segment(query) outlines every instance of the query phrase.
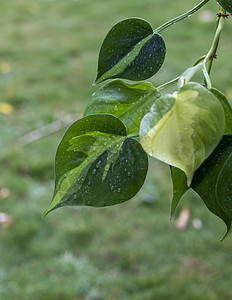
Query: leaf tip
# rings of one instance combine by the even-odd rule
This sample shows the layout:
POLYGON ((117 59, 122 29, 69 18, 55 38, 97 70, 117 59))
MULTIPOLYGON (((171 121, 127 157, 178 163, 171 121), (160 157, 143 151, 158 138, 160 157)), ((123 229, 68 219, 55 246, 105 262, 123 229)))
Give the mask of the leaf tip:
POLYGON ((56 203, 58 202, 53 200, 56 198, 53 198, 51 202, 43 214, 43 218, 45 218, 47 215, 49 213, 57 208, 61 206, 60 203, 56 203))
POLYGON ((98 73, 96 77, 96 78, 93 84, 94 86, 104 81, 104 78, 103 80, 101 75, 100 77, 98 73))
POLYGON ((175 211, 175 208, 174 210, 172 206, 171 205, 170 214, 170 221, 171 221, 174 215, 175 211))
POLYGON ((171 221, 175 213, 178 202, 176 205, 174 201, 175 200, 175 196, 174 193, 171 201, 170 212, 170 221, 171 221))
POLYGON ((42 216, 43 220, 51 210, 48 208, 50 207, 48 207, 43 214, 42 216))
POLYGON ((232 231, 232 221, 229 228, 229 226, 227 226, 227 231, 225 235, 220 239, 220 241, 224 241, 229 235, 232 231))

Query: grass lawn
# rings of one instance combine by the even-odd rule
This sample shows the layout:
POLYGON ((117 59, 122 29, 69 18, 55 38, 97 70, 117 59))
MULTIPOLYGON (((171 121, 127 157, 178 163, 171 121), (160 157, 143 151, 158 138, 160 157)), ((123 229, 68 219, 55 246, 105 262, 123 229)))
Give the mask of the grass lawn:
MULTIPOLYGON (((42 214, 50 202, 53 193, 54 159, 57 146, 67 126, 51 134, 44 130, 44 136, 31 143, 28 134, 68 115, 75 119, 81 115, 91 95, 97 88, 92 85, 96 75, 97 56, 102 41, 109 28, 120 20, 132 16, 141 17, 148 20, 155 27, 193 7, 199 1, 193 0, 142 0, 95 0, 40 0, 36 1, 26 0, 13 1, 0 0, 0 103, 8 103, 9 114, 0 112, 0 211, 12 216, 12 225, 0 227, 0 299, 5 300, 147 300, 196 300, 231 299, 232 247, 231 235, 224 242, 219 241, 226 229, 222 221, 208 212, 201 200, 192 192, 187 192, 173 221, 169 220, 169 209, 172 190, 169 169, 158 161, 151 160, 148 178, 143 188, 134 199, 118 206, 105 208, 64 208, 56 210, 42 220, 42 214), (190 222, 185 231, 176 230, 175 221, 182 207, 190 209, 190 222), (193 226, 194 219, 201 220, 202 226, 199 230, 193 226)), ((213 36, 216 2, 212 0, 202 11, 163 32, 167 47, 167 58, 161 71, 151 79, 152 84, 159 85, 177 76, 208 50, 213 36)), ((212 80, 215 87, 223 91, 232 101, 232 68, 231 57, 232 41, 231 36, 232 24, 230 16, 222 36, 218 57, 213 67, 212 80)))

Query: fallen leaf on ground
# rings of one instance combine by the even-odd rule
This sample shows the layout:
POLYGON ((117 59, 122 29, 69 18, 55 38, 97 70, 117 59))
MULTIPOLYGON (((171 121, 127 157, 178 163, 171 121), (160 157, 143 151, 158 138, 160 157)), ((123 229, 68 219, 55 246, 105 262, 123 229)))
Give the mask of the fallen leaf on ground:
POLYGON ((6 74, 10 72, 11 70, 12 69, 10 64, 6 62, 2 62, 1 64, 0 62, 0 72, 4 74, 6 74))
POLYGON ((14 110, 12 105, 8 104, 9 103, 0 102, 0 113, 2 113, 8 115, 12 113, 13 111, 14 110))
POLYGON ((0 189, 0 199, 4 199, 8 197, 10 194, 10 190, 7 188, 4 188, 0 189))
POLYGON ((182 230, 186 229, 187 226, 189 222, 190 217, 190 213, 189 209, 185 208, 183 209, 182 209, 178 218, 176 221, 176 225, 175 223, 177 229, 182 230))
POLYGON ((14 221, 13 217, 12 217, 9 215, 5 213, 1 212, 0 213, 0 226, 2 227, 6 227, 11 225, 15 222, 14 221))

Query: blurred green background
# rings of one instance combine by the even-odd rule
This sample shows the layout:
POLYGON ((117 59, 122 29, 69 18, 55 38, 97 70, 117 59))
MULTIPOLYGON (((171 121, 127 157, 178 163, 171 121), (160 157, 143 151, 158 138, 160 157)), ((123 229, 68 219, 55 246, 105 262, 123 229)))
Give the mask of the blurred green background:
MULTIPOLYGON (((169 213, 172 186, 168 167, 157 161, 151 159, 148 177, 143 188, 135 198, 121 205, 105 208, 62 208, 51 213, 43 221, 42 214, 50 202, 53 193, 54 159, 57 146, 70 121, 78 118, 82 114, 91 95, 98 87, 92 86, 96 73, 98 51, 105 34, 117 22, 125 18, 135 16, 148 20, 154 28, 196 5, 198 0, 166 0, 63 0, 17 1, 1 0, 0 7, 0 195, 0 299, 45 300, 104 300, 203 299, 231 299, 232 241, 230 236, 223 242, 219 241, 226 229, 222 221, 208 212, 201 200, 190 191, 183 199, 174 219, 170 222, 169 213), (190 217, 185 230, 178 230, 176 224, 182 211, 190 217)), ((162 33, 167 45, 167 57, 163 67, 150 81, 155 85, 159 85, 177 76, 208 50, 213 36, 218 5, 215 1, 211 1, 202 10, 190 18, 169 28, 162 33)), ((232 39, 232 21, 231 16, 226 23, 212 75, 213 85, 232 99, 232 67, 231 59, 232 39)))

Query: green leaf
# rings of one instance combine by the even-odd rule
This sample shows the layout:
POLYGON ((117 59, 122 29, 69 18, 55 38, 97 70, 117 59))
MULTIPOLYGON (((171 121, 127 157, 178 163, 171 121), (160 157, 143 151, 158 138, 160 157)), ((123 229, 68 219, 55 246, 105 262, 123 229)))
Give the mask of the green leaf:
POLYGON ((213 87, 210 91, 216 96, 221 103, 223 107, 225 114, 225 128, 224 133, 232 133, 232 108, 228 100, 225 95, 218 90, 214 88, 213 87))
POLYGON ((171 172, 173 187, 173 195, 171 203, 171 217, 173 216, 177 207, 179 203, 181 198, 189 188, 187 184, 187 179, 185 173, 179 169, 174 167, 171 167, 171 172))
POLYGON ((56 175, 54 196, 52 201, 44 215, 53 210, 61 206, 74 205, 83 205, 101 207, 121 203, 133 197, 139 190, 143 184, 146 176, 148 165, 148 159, 146 154, 137 140, 127 137, 125 127, 119 119, 111 115, 103 114, 99 114, 85 117, 71 125, 65 134, 58 148, 56 156, 55 171, 56 175))
MULTIPOLYGON (((179 202, 181 198, 188 189, 186 176, 184 172, 174 167, 171 167, 171 171, 173 186, 173 196, 171 204, 171 215, 172 217, 174 213, 179 202)), ((226 119, 225 120, 225 128, 224 132, 227 133, 232 133, 232 109, 228 99, 225 97, 226 96, 216 89, 213 88, 209 90, 217 97, 217 98, 221 103, 224 109, 226 119)), ((230 182, 226 183, 228 184, 221 185, 221 190, 219 187, 219 193, 223 194, 226 190, 228 194, 227 196, 222 196, 219 198, 224 199, 230 199, 230 194, 232 194, 232 190, 231 192, 229 188, 230 186, 230 182)), ((228 182, 231 178, 231 174, 230 176, 222 176, 221 178, 225 177, 228 182)), ((227 165, 226 164, 225 168, 226 172, 230 172, 230 167, 226 169, 227 165)), ((222 179, 222 183, 225 183, 224 179, 222 179)), ((224 174, 222 170, 222 174, 224 174)))
MULTIPOLYGON (((227 155, 229 156, 223 165, 219 174, 216 186, 216 196, 219 203, 219 204, 222 208, 232 220, 232 147, 230 148, 231 152, 227 155)), ((230 137, 232 143, 232 134, 230 137)))
POLYGON ((231 231, 232 217, 231 213, 232 201, 232 171, 231 164, 232 142, 232 135, 224 135, 222 139, 218 145, 213 152, 206 160, 198 169, 195 173, 193 180, 191 185, 192 189, 196 191, 202 199, 210 211, 224 221, 227 227, 227 232, 225 238, 231 231))
POLYGON ((115 80, 104 86, 94 93, 84 115, 87 115, 99 113, 106 113, 111 114, 119 118, 125 125, 127 129, 127 133, 129 134, 133 133, 138 134, 139 130, 139 126, 142 119, 144 115, 148 112, 150 108, 153 103, 160 95, 152 84, 148 82, 146 82, 130 85, 132 84, 127 84, 120 80, 115 80))
POLYGON ((227 12, 232 13, 232 0, 216 0, 227 12))
POLYGON ((165 58, 166 50, 165 44, 160 34, 153 34, 153 30, 150 24, 145 20, 138 18, 130 18, 122 21, 113 26, 106 36, 102 44, 99 55, 97 77, 95 83, 99 83, 111 78, 122 78, 137 81, 144 80, 154 75, 161 67, 165 58))
MULTIPOLYGON (((216 97, 207 89, 197 83, 190 83, 183 86, 178 92, 173 94, 174 104, 162 118, 157 123, 157 113, 159 116, 159 108, 155 108, 157 101, 152 107, 151 112, 145 116, 141 123, 140 132, 142 145, 146 152, 152 156, 168 164, 176 167, 180 169, 186 174, 188 187, 190 185, 194 172, 201 164, 212 152, 219 142, 224 132, 225 124, 225 115, 222 106, 216 97), (155 121, 151 123, 152 115, 155 121)), ((170 106, 169 101, 166 106, 170 106)))

